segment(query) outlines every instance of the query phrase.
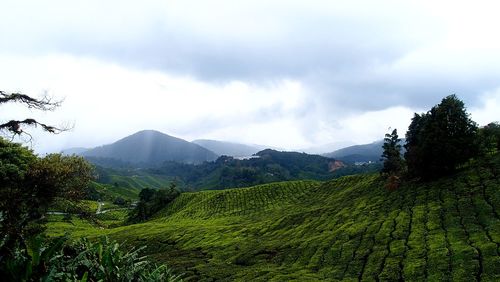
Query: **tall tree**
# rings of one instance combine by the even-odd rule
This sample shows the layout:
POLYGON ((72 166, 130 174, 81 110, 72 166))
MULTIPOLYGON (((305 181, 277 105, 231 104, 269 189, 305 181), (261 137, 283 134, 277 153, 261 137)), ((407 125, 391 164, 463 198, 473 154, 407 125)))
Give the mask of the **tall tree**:
POLYGON ((415 114, 409 127, 406 137, 406 150, 405 157, 409 173, 414 176, 426 179, 434 178, 451 173, 459 166, 477 154, 477 147, 475 142, 477 131, 477 124, 471 120, 463 102, 454 95, 450 95, 442 99, 441 103, 435 106, 428 112, 421 115, 415 114))
POLYGON ((397 130, 398 129, 394 129, 391 133, 387 133, 384 140, 382 157, 383 163, 383 167, 381 173, 388 176, 391 175, 396 175, 400 173, 402 169, 403 163, 402 159, 401 154, 402 145, 400 144, 401 140, 398 135, 397 130))
POLYGON ((425 165, 429 160, 423 159, 429 155, 423 154, 422 150, 423 148, 422 143, 425 125, 427 124, 428 118, 428 114, 419 114, 415 113, 410 125, 406 133, 406 143, 404 146, 406 150, 404 156, 407 166, 407 172, 410 176, 415 177, 424 174, 425 165))
POLYGON ((52 204, 56 197, 60 197, 69 200, 77 201, 83 197, 85 190, 93 176, 92 166, 82 158, 74 156, 63 156, 59 154, 52 154, 42 158, 36 157, 31 150, 16 144, 0 138, 0 233, 1 237, 0 256, 7 250, 12 250, 13 244, 40 232, 41 224, 45 214, 50 204, 52 204))

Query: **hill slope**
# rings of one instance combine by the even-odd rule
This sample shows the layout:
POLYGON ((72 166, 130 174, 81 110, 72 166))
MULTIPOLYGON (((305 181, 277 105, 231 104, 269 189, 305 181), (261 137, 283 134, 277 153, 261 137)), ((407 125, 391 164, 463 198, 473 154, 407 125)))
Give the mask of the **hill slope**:
POLYGON ((225 156, 240 157, 247 157, 253 155, 264 148, 244 144, 213 140, 199 139, 191 142, 201 146, 215 153, 220 156, 225 155, 225 156))
POLYGON ((176 177, 182 182, 183 186, 190 190, 213 189, 219 189, 239 187, 246 187, 261 184, 280 181, 308 179, 321 180, 331 179, 333 176, 332 171, 335 165, 335 160, 317 155, 309 155, 304 153, 290 152, 281 152, 269 149, 257 153, 255 157, 248 159, 241 160, 230 157, 220 157, 214 162, 206 163, 199 165, 180 164, 175 162, 167 162, 157 169, 152 170, 153 173, 170 177, 176 177))
POLYGON ((79 147, 75 147, 73 148, 69 148, 61 151, 60 153, 66 155, 82 155, 85 151, 90 150, 87 148, 79 147))
POLYGON ((500 161, 483 166, 474 166, 454 176, 426 184, 409 183, 392 192, 387 191, 378 175, 350 176, 327 182, 302 181, 276 183, 247 188, 184 193, 149 222, 107 230, 78 231, 78 236, 100 232, 135 245, 148 245, 146 252, 184 272, 188 281, 208 280, 277 281, 360 280, 461 281, 498 281, 500 277, 500 161))
POLYGON ((157 131, 149 130, 144 130, 119 140, 114 143, 94 148, 81 153, 86 157, 97 163, 104 165, 109 164, 109 159, 120 161, 120 162, 146 166, 156 166, 166 161, 174 161, 188 163, 200 163, 204 161, 211 161, 217 158, 216 154, 200 146, 175 137, 170 136, 157 131), (100 159, 105 160, 100 163, 100 159))
POLYGON ((343 161, 351 163, 356 162, 370 162, 368 161, 376 162, 380 161, 381 156, 383 151, 382 147, 383 143, 383 139, 382 141, 378 141, 368 144, 350 146, 345 148, 340 149, 330 153, 322 154, 327 157, 339 159, 343 161))

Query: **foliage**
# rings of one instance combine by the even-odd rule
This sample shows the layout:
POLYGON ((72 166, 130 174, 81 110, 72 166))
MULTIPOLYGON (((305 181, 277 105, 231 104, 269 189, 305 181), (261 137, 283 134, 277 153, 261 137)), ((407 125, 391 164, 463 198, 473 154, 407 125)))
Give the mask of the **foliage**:
POLYGON ((30 166, 35 162, 36 158, 32 151, 18 144, 9 142, 2 138, 0 138, 0 174, 1 180, 0 184, 2 191, 0 192, 7 194, 6 188, 19 186, 19 183, 23 181, 27 173, 30 166))
POLYGON ((332 179, 334 179, 345 176, 361 174, 370 174, 379 172, 382 168, 382 164, 378 162, 374 163, 365 163, 357 165, 355 164, 350 164, 336 170, 331 173, 332 177, 332 179))
MULTIPOLYGON (((500 257, 498 248, 500 241, 500 155, 496 154, 487 166, 482 162, 473 162, 456 174, 424 183, 403 181, 396 191, 388 191, 378 174, 350 176, 326 182, 304 181, 282 182, 244 188, 183 193, 150 220, 139 224, 104 230, 88 226, 75 229, 75 236, 106 234, 116 240, 139 246, 146 244, 144 252, 153 258, 185 273, 185 281, 396 281, 500 281, 500 257)), ((56 233, 60 227, 51 228, 56 233)))
POLYGON ((0 263, 7 259, 16 257, 16 251, 26 245, 29 239, 42 231, 45 212, 57 197, 72 201, 76 201, 82 198, 84 190, 92 177, 92 166, 82 158, 73 156, 64 156, 57 154, 52 154, 42 158, 36 157, 32 151, 19 145, 0 139, 0 176, 2 180, 0 184, 0 210, 2 214, 2 223, 0 229, 0 239, 2 243, 0 247, 0 263))
POLYGON ((145 188, 153 188, 158 189, 169 185, 175 180, 171 177, 155 174, 147 170, 135 169, 117 169, 107 168, 100 166, 96 166, 97 177, 96 181, 91 183, 87 192, 86 198, 91 200, 114 201, 118 198, 122 198, 127 201, 134 201, 138 200, 140 191, 145 188))
POLYGON ((93 183, 89 185, 84 189, 84 194, 85 194, 84 198, 88 200, 96 201, 100 201, 102 198, 102 196, 100 192, 98 191, 97 186, 98 185, 91 185, 95 183, 93 183))
POLYGON ((391 133, 386 134, 384 140, 382 157, 383 163, 383 167, 380 173, 387 175, 397 175, 401 172, 403 165, 403 161, 401 157, 401 150, 402 146, 400 144, 401 138, 400 140, 397 133, 397 129, 394 129, 391 133))
POLYGON ((28 183, 32 187, 31 191, 39 194, 39 197, 43 197, 39 204, 45 204, 49 203, 51 199, 57 196, 65 198, 78 200, 83 198, 85 194, 85 190, 90 182, 94 177, 92 166, 81 157, 75 156, 66 156, 59 154, 50 154, 42 158, 38 159, 29 170, 28 177, 28 183))
POLYGON ((500 151, 500 124, 497 122, 492 122, 478 130, 478 137, 479 149, 482 156, 500 151))
POLYGON ((152 189, 146 188, 141 191, 139 195, 140 199, 135 208, 130 212, 128 220, 130 222, 138 222, 146 220, 162 209, 176 198, 180 193, 176 188, 175 184, 171 183, 173 184, 167 189, 152 189))
POLYGON ((18 247, 16 251, 16 256, 5 261, 2 265, 2 278, 11 281, 181 281, 180 277, 173 274, 171 270, 164 265, 158 266, 146 260, 139 252, 144 248, 139 248, 128 251, 123 251, 123 246, 104 237, 95 242, 87 239, 82 239, 72 244, 67 244, 67 237, 62 237, 49 240, 39 235, 28 239, 26 249, 18 247))
POLYGON ((113 204, 120 206, 124 206, 127 205, 127 201, 121 197, 117 197, 113 202, 113 204))
POLYGON ((405 155, 408 171, 411 176, 427 179, 436 178, 454 172, 456 168, 477 154, 476 140, 477 124, 470 119, 463 102, 454 95, 450 95, 442 100, 441 103, 435 106, 428 112, 424 114, 415 114, 406 134, 406 143, 405 147, 407 151, 405 155))
POLYGON ((238 187, 244 187, 280 181, 305 179, 326 180, 335 177, 330 170, 330 166, 335 160, 320 156, 294 152, 283 152, 267 149, 256 154, 253 158, 241 160, 226 156, 219 157, 215 162, 207 162, 197 165, 181 164, 173 162, 165 162, 161 168, 150 170, 151 172, 172 177, 178 177, 183 184, 184 190, 220 189, 238 187))

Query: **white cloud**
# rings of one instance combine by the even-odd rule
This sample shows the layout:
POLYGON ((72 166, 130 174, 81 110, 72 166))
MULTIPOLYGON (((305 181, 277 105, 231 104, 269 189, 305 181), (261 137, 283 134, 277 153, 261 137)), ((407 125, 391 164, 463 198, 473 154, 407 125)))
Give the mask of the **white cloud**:
POLYGON ((219 138, 238 140, 240 136, 247 136, 248 142, 268 141, 265 137, 269 131, 264 129, 260 134, 254 130, 261 124, 264 128, 280 119, 286 119, 292 116, 304 97, 300 83, 287 80, 277 81, 264 87, 238 81, 214 85, 187 77, 172 76, 158 72, 141 72, 89 59, 76 58, 68 56, 50 56, 38 58, 24 58, 0 57, 0 64, 17 66, 10 69, 0 69, 0 85, 5 85, 7 91, 20 91, 31 94, 47 90, 49 94, 58 98, 64 97, 63 106, 54 112, 40 113, 25 110, 20 105, 5 105, 3 111, 3 118, 22 118, 28 115, 57 124, 63 121, 76 124, 74 130, 58 136, 58 140, 40 135, 35 136, 40 140, 37 148, 41 151, 60 149, 64 146, 95 146, 112 141, 142 129, 156 129, 188 139, 198 138, 204 136, 215 136, 219 138), (44 140, 50 140, 59 144, 41 142, 44 140))
POLYGON ((367 142, 382 138, 388 127, 397 127, 402 136, 414 111, 424 111, 439 102, 442 97, 455 93, 471 108, 472 117, 482 124, 497 119, 499 109, 500 41, 496 33, 500 20, 496 14, 500 5, 495 1, 458 2, 454 1, 300 1, 147 1, 139 5, 134 1, 7 1, 0 2, 0 89, 35 94, 47 91, 54 96, 66 98, 63 106, 55 112, 45 113, 29 112, 16 105, 2 106, 2 119, 31 116, 53 123, 67 122, 76 124, 73 131, 57 136, 36 133, 38 151, 56 150, 72 146, 93 146, 110 142, 141 129, 157 129, 186 139, 211 138, 271 145, 291 149, 342 141, 367 142))
POLYGON ((481 106, 472 108, 470 110, 471 118, 479 124, 479 126, 484 126, 491 122, 500 122, 500 88, 494 91, 486 93, 480 97, 481 106))

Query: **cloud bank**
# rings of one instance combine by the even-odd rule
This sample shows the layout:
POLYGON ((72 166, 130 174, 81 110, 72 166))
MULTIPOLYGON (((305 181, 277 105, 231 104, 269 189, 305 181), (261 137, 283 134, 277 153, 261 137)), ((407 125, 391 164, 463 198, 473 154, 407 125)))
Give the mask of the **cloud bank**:
POLYGON ((75 130, 63 137, 37 137, 39 151, 57 150, 64 146, 93 146, 112 141, 141 129, 156 129, 188 139, 212 138, 251 143, 261 143, 293 149, 341 141, 361 143, 381 138, 389 126, 404 131, 414 111, 422 111, 439 102, 442 97, 455 93, 466 102, 475 119, 483 123, 498 119, 500 81, 500 43, 495 30, 500 24, 495 12, 500 6, 493 1, 479 1, 469 4, 452 1, 348 1, 146 1, 140 4, 130 1, 91 1, 79 2, 57 1, 3 1, 0 5, 0 64, 0 86, 3 90, 37 93, 47 90, 54 96, 65 97, 64 106, 58 112, 47 114, 27 113, 17 106, 2 107, 2 119, 29 114, 56 121, 67 120, 75 123, 75 130))

